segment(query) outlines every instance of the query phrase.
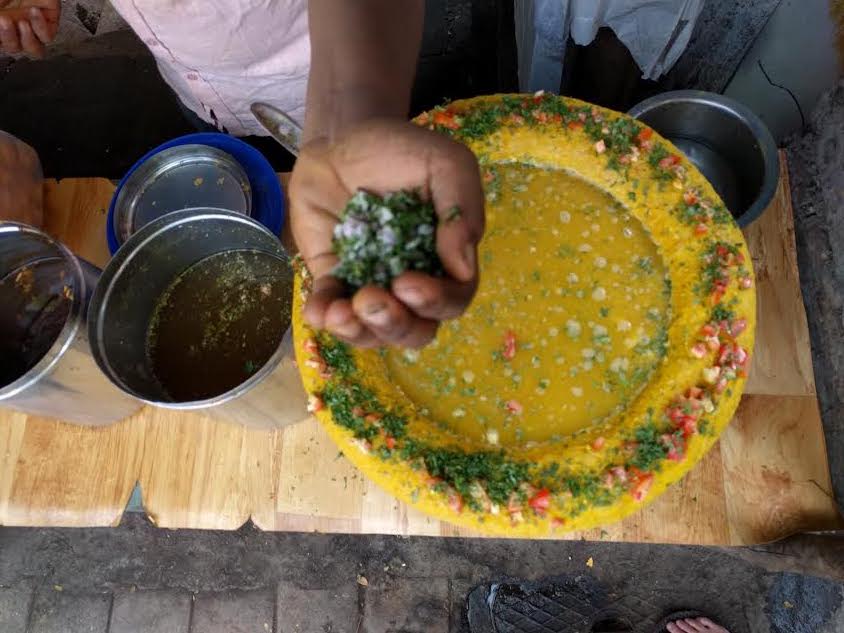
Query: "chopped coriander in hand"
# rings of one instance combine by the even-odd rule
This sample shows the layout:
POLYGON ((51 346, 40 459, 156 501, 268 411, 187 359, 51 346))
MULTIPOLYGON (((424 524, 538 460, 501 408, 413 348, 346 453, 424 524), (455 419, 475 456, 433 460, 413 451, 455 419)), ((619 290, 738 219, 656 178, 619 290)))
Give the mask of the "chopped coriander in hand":
POLYGON ((402 190, 381 197, 360 189, 349 200, 333 234, 333 249, 339 260, 333 274, 355 289, 371 284, 388 287, 394 279, 409 269, 437 276, 442 275, 443 268, 436 251, 436 237, 437 217, 432 204, 421 199, 418 192, 402 190))

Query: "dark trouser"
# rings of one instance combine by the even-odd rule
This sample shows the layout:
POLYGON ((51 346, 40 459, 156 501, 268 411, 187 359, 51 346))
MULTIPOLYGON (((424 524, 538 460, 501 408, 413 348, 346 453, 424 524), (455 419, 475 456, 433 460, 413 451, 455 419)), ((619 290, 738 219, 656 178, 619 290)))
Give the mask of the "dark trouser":
MULTIPOLYGON (((240 138, 263 154, 277 172, 284 172, 291 171, 296 158, 269 136, 248 136, 240 138)), ((199 132, 227 132, 227 130, 221 130, 201 118, 181 101, 178 96, 174 95, 185 119, 199 132)))

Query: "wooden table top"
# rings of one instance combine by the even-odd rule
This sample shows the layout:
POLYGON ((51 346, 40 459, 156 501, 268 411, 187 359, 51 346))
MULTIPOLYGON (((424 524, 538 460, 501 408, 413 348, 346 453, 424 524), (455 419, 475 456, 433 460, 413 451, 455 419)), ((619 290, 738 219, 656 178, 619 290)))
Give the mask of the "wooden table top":
MULTIPOLYGON (((414 535, 478 536, 428 517, 388 496, 366 479, 340 454, 313 418, 275 432, 249 429, 182 412, 145 407, 135 416, 106 428, 88 428, 0 409, 0 524, 35 526, 116 526, 136 483, 140 485, 145 510, 157 525, 170 528, 236 529, 251 518, 260 529, 414 535)), ((729 545, 743 545, 771 541, 799 531, 844 528, 832 496, 824 440, 815 391, 808 331, 798 278, 788 177, 783 161, 779 190, 765 215, 745 231, 757 275, 758 331, 750 379, 736 417, 713 450, 682 480, 650 506, 620 522, 583 533, 563 534, 560 538, 729 545)), ((82 257, 102 267, 109 259, 104 230, 107 206, 115 186, 106 179, 69 179, 47 183, 46 229, 82 257)))

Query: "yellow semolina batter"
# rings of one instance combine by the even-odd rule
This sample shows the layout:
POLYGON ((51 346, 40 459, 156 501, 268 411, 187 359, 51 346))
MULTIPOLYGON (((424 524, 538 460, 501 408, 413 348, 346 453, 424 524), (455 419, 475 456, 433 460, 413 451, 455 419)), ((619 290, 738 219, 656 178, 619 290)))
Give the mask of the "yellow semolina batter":
POLYGON ((611 197, 579 178, 560 172, 515 163, 497 166, 499 193, 487 206, 487 231, 480 248, 481 282, 476 298, 465 316, 442 327, 434 343, 422 351, 393 349, 386 358, 391 377, 412 401, 428 408, 432 419, 444 423, 460 435, 495 445, 561 439, 624 410, 626 403, 638 393, 664 355, 657 342, 664 339, 669 311, 662 260, 642 225, 611 197))
POLYGON ((744 387, 755 326, 754 279, 743 236, 707 181, 668 141, 626 116, 570 99, 538 94, 483 97, 453 103, 417 117, 416 122, 467 144, 481 162, 486 194, 487 231, 480 248, 481 282, 476 299, 463 317, 442 326, 434 344, 422 350, 354 350, 307 325, 300 315, 311 281, 304 266, 297 277, 293 320, 297 358, 313 412, 346 456, 382 488, 425 513, 481 532, 512 536, 543 536, 610 523, 642 508, 680 478, 711 448, 732 417, 744 387))

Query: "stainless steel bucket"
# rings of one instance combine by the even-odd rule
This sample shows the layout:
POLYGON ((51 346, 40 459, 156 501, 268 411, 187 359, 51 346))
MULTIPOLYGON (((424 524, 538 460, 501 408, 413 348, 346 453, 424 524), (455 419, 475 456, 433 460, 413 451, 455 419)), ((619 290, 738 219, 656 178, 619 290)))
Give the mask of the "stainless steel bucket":
MULTIPOLYGON (((285 301, 292 305, 292 268, 288 257, 277 237, 257 222, 242 214, 212 208, 198 208, 172 212, 147 224, 126 241, 106 268, 92 299, 88 325, 94 356, 102 371, 123 391, 151 404, 172 409, 197 410, 238 423, 261 428, 281 427, 307 418, 306 398, 294 359, 289 313, 270 325, 271 331, 281 340, 272 356, 237 386, 201 399, 174 397, 157 376, 148 346, 148 334, 163 296, 187 270, 203 266, 211 257, 232 251, 261 253, 273 257, 272 275, 282 275, 287 285, 285 301)), ((190 367, 190 349, 169 349, 165 363, 172 361, 171 367, 190 367)), ((190 326, 200 328, 205 326, 202 315, 190 313, 190 326)))
POLYGON ((747 107, 723 95, 702 91, 687 90, 662 93, 638 103, 628 113, 654 129, 677 146, 710 182, 740 226, 747 226, 761 215, 770 203, 777 188, 779 176, 779 159, 774 139, 760 118, 747 107))
POLYGON ((105 425, 129 416, 140 408, 140 402, 117 389, 102 375, 91 354, 85 324, 90 296, 100 274, 98 269, 74 256, 67 248, 35 228, 11 222, 0 222, 0 405, 33 414, 55 417, 87 425, 105 425))

